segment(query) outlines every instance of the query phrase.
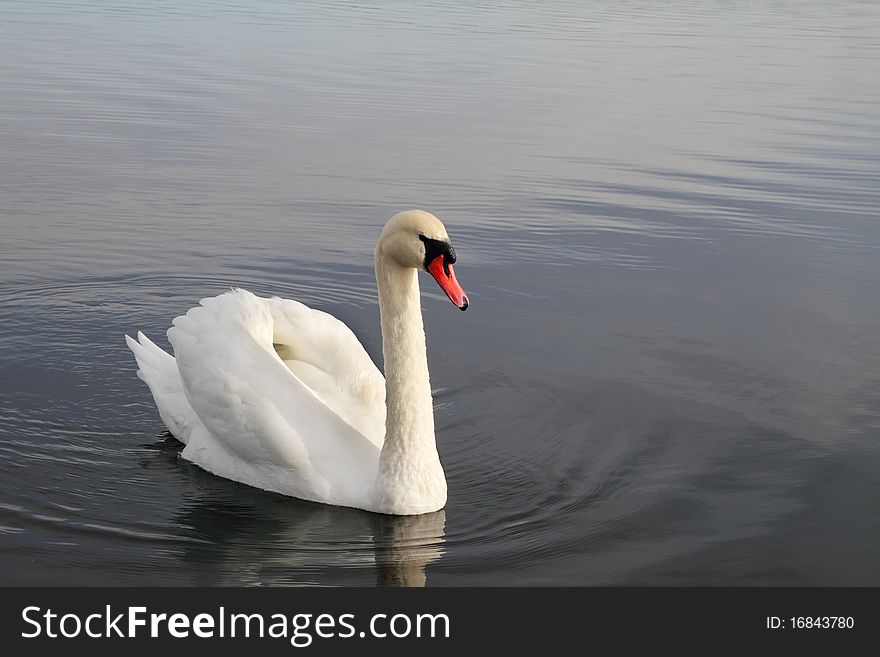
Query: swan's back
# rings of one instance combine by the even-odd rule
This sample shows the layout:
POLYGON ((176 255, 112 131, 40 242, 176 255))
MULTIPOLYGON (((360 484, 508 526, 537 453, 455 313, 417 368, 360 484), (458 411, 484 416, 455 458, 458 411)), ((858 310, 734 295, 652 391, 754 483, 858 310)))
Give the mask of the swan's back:
POLYGON ((175 353, 174 359, 143 337, 128 341, 138 360, 140 376, 148 383, 166 426, 186 444, 183 457, 216 474, 254 486, 305 499, 346 506, 362 506, 373 484, 384 433, 384 379, 350 329, 334 317, 293 301, 261 298, 241 289, 234 291, 201 301, 199 306, 175 319, 167 334, 175 353))

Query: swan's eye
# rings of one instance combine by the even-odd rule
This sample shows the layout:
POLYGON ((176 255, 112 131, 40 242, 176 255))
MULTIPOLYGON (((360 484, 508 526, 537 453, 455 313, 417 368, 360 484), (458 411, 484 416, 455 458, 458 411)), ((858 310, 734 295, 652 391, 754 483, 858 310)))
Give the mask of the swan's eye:
POLYGON ((456 260, 455 250, 450 242, 445 240, 436 240, 419 234, 419 238, 425 245, 425 255, 424 266, 427 271, 430 264, 439 256, 443 256, 443 263, 448 275, 448 264, 454 264, 456 260))

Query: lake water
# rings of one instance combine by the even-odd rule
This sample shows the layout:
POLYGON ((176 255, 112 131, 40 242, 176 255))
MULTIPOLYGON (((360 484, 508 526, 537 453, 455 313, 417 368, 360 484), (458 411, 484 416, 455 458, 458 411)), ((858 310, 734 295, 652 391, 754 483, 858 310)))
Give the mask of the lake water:
POLYGON ((309 585, 880 585, 880 5, 872 2, 365 2, 60 2, 4 0, 0 13, 0 584, 309 585), (164 346, 169 321, 199 300, 234 286, 298 299, 344 319, 382 365, 371 251, 386 218, 411 206, 428 209, 445 220, 458 252, 457 272, 473 304, 460 314, 429 279, 422 280, 439 449, 450 487, 447 509, 424 517, 394 518, 297 501, 213 477, 179 458, 180 445, 166 434, 122 337, 140 329, 164 346))

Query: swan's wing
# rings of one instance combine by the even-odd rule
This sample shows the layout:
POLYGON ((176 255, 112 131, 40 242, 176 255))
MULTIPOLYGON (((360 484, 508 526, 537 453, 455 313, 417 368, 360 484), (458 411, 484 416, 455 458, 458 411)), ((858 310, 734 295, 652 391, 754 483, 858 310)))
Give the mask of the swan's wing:
MULTIPOLYGON (((285 365, 275 349, 276 316, 274 300, 261 299, 241 289, 200 301, 200 306, 175 319, 167 334, 173 346, 186 397, 206 429, 195 433, 182 456, 210 471, 235 480, 301 498, 349 506, 361 504, 375 477, 379 448, 341 416, 285 365)), ((337 360, 311 352, 316 369, 337 360)), ((313 334, 311 342, 296 343, 300 351, 306 343, 314 347, 324 344, 313 334)))
POLYGON ((289 369, 325 403, 372 442, 380 447, 384 441, 385 425, 385 380, 353 332, 342 322, 328 313, 313 309, 299 302, 274 297, 265 301, 272 315, 274 348, 289 369))
POLYGON ((150 389, 163 423, 174 436, 183 443, 187 443, 193 432, 201 426, 201 422, 187 400, 175 358, 148 339, 143 333, 139 332, 137 340, 126 335, 126 342, 135 356, 138 366, 138 377, 146 383, 150 389))

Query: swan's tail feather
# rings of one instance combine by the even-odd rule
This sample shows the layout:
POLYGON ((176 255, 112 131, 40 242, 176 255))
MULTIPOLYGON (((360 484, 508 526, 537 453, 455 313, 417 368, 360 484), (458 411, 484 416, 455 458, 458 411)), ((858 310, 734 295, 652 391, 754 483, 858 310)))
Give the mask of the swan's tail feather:
POLYGON ((137 341, 126 334, 126 343, 135 356, 139 368, 137 374, 150 388, 162 421, 171 433, 182 442, 186 443, 194 430, 201 422, 187 400, 179 374, 176 359, 154 343, 139 331, 137 341))
POLYGON ((127 345, 135 355, 139 368, 137 376, 149 384, 149 376, 162 372, 172 366, 176 367, 175 358, 163 350, 145 336, 142 332, 138 332, 137 340, 125 335, 127 345))

